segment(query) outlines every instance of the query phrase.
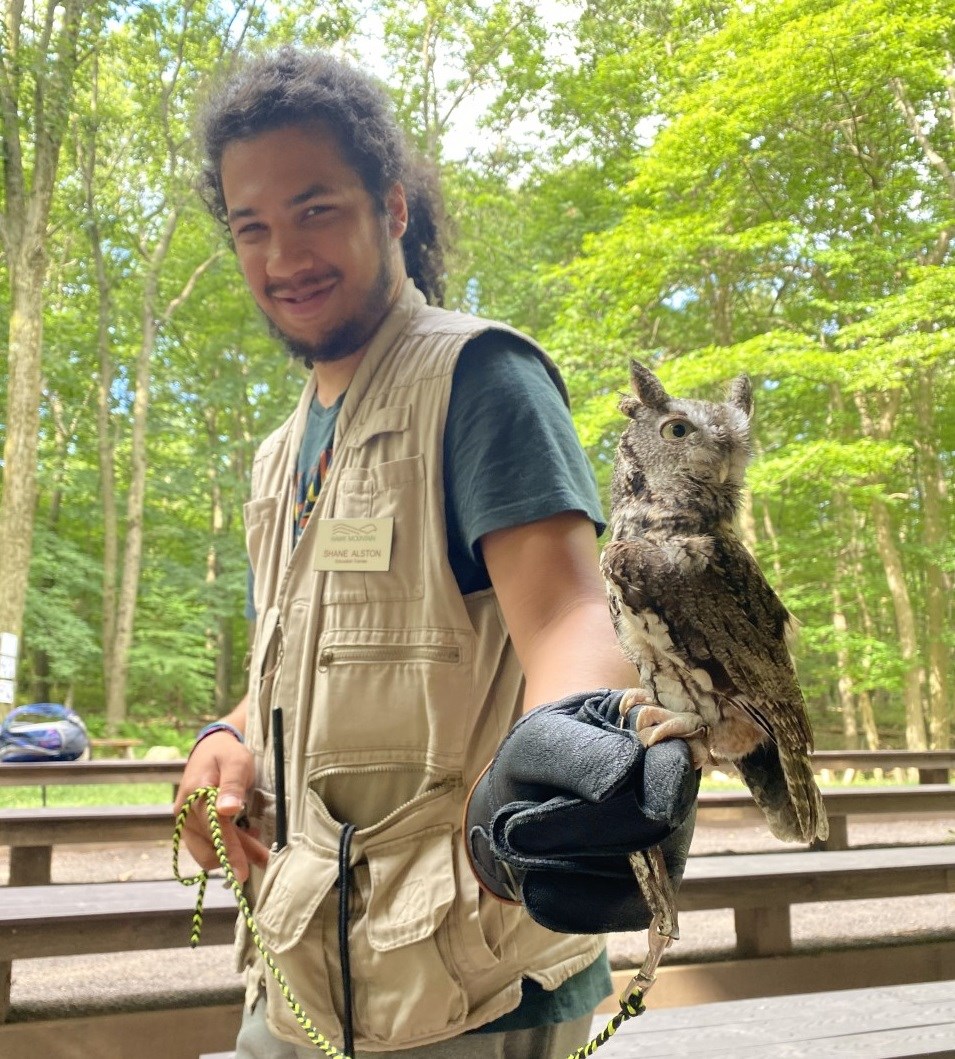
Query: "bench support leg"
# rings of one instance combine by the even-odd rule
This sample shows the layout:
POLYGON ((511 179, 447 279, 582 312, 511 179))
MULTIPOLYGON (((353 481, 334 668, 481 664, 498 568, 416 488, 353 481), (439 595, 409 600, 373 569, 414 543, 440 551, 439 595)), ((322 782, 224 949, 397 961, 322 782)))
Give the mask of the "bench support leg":
POLYGON ((9 886, 19 886, 48 885, 51 881, 52 846, 23 846, 12 848, 9 867, 9 886))
POLYGON ((5 1021, 9 1010, 12 972, 12 963, 0 961, 0 1023, 5 1021))
POLYGON ((752 957, 785 954, 792 951, 790 916, 790 907, 786 905, 747 909, 735 909, 734 914, 738 954, 743 957, 752 957))
POLYGON ((821 841, 817 839, 810 844, 811 850, 845 850, 849 849, 848 837, 847 816, 835 816, 829 816, 829 834, 826 840, 821 841))

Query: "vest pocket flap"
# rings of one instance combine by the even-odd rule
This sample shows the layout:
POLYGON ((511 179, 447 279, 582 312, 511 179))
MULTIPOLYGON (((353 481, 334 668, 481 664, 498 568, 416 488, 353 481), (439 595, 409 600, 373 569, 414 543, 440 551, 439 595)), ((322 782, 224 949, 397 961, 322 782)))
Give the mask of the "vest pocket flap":
POLYGON ((353 447, 360 447, 377 435, 389 433, 399 433, 407 430, 410 422, 410 406, 393 406, 378 409, 371 412, 363 423, 355 427, 353 435, 348 439, 348 444, 353 447))
POLYGON ((337 881, 338 867, 336 860, 319 855, 304 845, 294 844, 274 855, 264 876, 261 889, 254 911, 254 918, 267 948, 272 952, 281 953, 294 947, 313 918, 319 905, 337 881))
POLYGON ((411 836, 365 849, 371 884, 367 912, 367 933, 370 946, 381 953, 411 944, 432 936, 445 917, 455 895, 453 864, 452 827, 442 824, 411 836))

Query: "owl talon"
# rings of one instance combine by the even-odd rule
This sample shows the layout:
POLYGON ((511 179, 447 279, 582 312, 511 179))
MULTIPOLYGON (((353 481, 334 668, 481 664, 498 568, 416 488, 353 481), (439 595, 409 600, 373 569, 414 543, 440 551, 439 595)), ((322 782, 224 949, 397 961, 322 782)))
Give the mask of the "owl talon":
POLYGON ((636 731, 639 739, 648 748, 662 741, 676 738, 683 739, 689 746, 694 768, 698 770, 710 761, 710 753, 707 743, 709 731, 707 726, 700 723, 700 717, 694 713, 677 713, 656 705, 649 705, 642 708, 636 722, 636 731))
POLYGON ((618 708, 621 728, 627 727, 627 719, 631 711, 638 706, 642 707, 652 704, 653 700, 645 690, 638 687, 626 689, 621 698, 618 708))

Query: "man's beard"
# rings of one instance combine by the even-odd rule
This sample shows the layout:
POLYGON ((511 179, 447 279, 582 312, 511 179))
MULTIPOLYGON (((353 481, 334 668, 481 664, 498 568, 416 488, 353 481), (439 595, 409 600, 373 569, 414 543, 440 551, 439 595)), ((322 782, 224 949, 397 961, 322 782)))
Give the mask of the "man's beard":
POLYGON ((346 358, 367 343, 377 329, 388 308, 388 296, 395 275, 387 252, 383 252, 378 273, 361 309, 316 342, 310 342, 295 338, 282 331, 270 317, 266 316, 270 334, 281 341, 292 358, 303 361, 306 368, 310 369, 317 363, 329 363, 346 358))

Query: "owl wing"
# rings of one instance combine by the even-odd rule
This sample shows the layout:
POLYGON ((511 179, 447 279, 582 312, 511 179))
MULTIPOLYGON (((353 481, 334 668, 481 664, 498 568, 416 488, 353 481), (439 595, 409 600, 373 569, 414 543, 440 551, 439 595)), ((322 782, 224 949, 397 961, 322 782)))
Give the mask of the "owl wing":
POLYGON ((677 653, 695 668, 706 670, 716 691, 767 733, 771 742, 736 764, 774 831, 780 838, 806 840, 826 833, 825 813, 806 754, 812 748, 812 735, 805 706, 786 641, 792 618, 748 552, 734 539, 704 538, 696 555, 686 552, 672 559, 656 545, 641 539, 611 542, 605 549, 600 564, 605 577, 614 582, 624 605, 638 611, 650 611, 663 622, 677 653))
POLYGON ((694 666, 707 671, 717 692, 728 698, 773 739, 796 751, 811 748, 812 735, 799 686, 785 638, 792 618, 743 546, 709 538, 708 555, 673 561, 655 544, 639 539, 611 542, 604 550, 600 565, 604 576, 615 583, 624 603, 635 611, 649 611, 661 618, 678 653, 694 666))

